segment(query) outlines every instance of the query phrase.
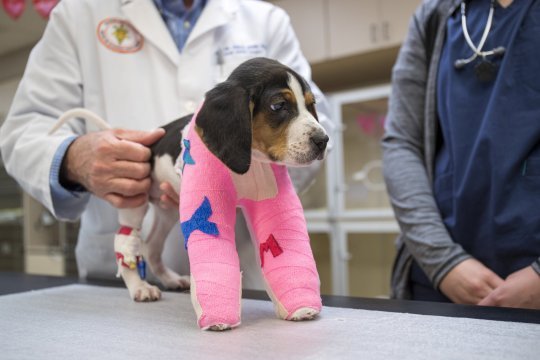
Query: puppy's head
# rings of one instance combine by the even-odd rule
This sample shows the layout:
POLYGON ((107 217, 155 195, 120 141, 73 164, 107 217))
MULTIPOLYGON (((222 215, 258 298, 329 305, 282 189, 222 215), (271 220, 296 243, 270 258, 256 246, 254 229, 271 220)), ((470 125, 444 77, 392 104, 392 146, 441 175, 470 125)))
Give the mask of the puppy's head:
POLYGON ((196 130, 210 151, 220 159, 228 168, 237 173, 242 174, 248 171, 252 155, 259 160, 278 163, 291 166, 307 165, 317 159, 322 160, 325 154, 328 137, 323 127, 319 124, 315 107, 315 99, 306 81, 294 71, 276 61, 264 58, 256 58, 244 62, 233 71, 227 80, 206 93, 206 98, 196 120, 196 130))

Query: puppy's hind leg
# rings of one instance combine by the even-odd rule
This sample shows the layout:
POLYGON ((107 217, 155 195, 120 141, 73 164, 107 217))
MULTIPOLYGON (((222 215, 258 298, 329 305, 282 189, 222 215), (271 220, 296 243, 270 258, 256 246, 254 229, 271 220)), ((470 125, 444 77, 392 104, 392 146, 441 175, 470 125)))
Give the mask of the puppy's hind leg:
POLYGON ((142 241, 140 235, 140 230, 144 216, 148 208, 148 203, 137 208, 125 209, 119 209, 119 222, 121 226, 119 231, 115 236, 114 245, 118 267, 118 272, 117 276, 122 276, 125 283, 133 300, 138 302, 143 301, 154 301, 160 299, 161 293, 157 287, 150 284, 142 279, 140 272, 145 272, 145 265, 142 253, 142 241))
POLYGON ((151 271, 161 282, 167 289, 189 288, 190 285, 189 276, 181 276, 169 268, 163 263, 162 254, 165 241, 170 231, 178 221, 179 215, 177 210, 166 210, 156 205, 153 207, 154 213, 152 227, 147 239, 143 244, 143 253, 148 262, 151 271))

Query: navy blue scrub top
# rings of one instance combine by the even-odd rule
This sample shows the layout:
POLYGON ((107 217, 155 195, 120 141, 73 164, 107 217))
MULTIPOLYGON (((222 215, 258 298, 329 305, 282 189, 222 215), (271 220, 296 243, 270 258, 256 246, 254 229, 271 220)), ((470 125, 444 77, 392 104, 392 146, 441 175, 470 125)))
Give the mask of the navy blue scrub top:
MULTIPOLYGON (((503 278, 516 271, 530 265, 540 256, 540 0, 515 0, 506 9, 496 3, 492 27, 483 50, 503 46, 507 49, 503 57, 487 57, 498 66, 496 78, 488 83, 479 82, 473 69, 479 59, 459 70, 453 68, 455 60, 469 57, 473 54, 463 35, 460 10, 456 11, 447 22, 447 35, 439 66, 437 89, 437 104, 440 127, 440 133, 435 163, 434 194, 444 222, 453 240, 462 245, 465 250, 503 278)), ((488 18, 490 0, 475 0, 467 2, 467 27, 473 43, 478 45, 488 18)))

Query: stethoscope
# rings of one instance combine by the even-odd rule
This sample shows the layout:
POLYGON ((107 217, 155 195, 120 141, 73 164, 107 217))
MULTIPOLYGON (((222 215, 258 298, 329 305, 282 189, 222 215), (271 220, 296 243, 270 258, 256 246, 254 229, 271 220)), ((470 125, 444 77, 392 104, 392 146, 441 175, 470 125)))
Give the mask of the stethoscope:
POLYGON ((461 6, 461 23, 464 37, 469 47, 473 50, 473 54, 469 58, 459 59, 454 62, 454 67, 459 70, 463 68, 480 56, 481 60, 475 67, 475 74, 480 81, 485 82, 492 80, 494 78, 497 66, 487 59, 488 56, 503 56, 506 50, 504 47, 500 46, 488 51, 482 51, 483 47, 491 29, 493 19, 495 4, 495 0, 491 0, 488 19, 478 46, 475 46, 471 39, 468 31, 466 13, 466 1, 462 1, 461 6))

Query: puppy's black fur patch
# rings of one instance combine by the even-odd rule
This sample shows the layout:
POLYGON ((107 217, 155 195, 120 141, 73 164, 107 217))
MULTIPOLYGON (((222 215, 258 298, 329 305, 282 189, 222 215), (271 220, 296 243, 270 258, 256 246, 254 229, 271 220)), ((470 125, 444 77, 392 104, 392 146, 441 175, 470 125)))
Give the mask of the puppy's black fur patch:
POLYGON ((183 129, 189 122, 194 114, 190 114, 179 119, 173 121, 162 127, 166 131, 165 135, 150 147, 151 151, 153 155, 150 160, 151 167, 154 168, 154 160, 166 154, 170 155, 174 165, 174 163, 180 154, 182 149, 181 137, 181 133, 183 129))

